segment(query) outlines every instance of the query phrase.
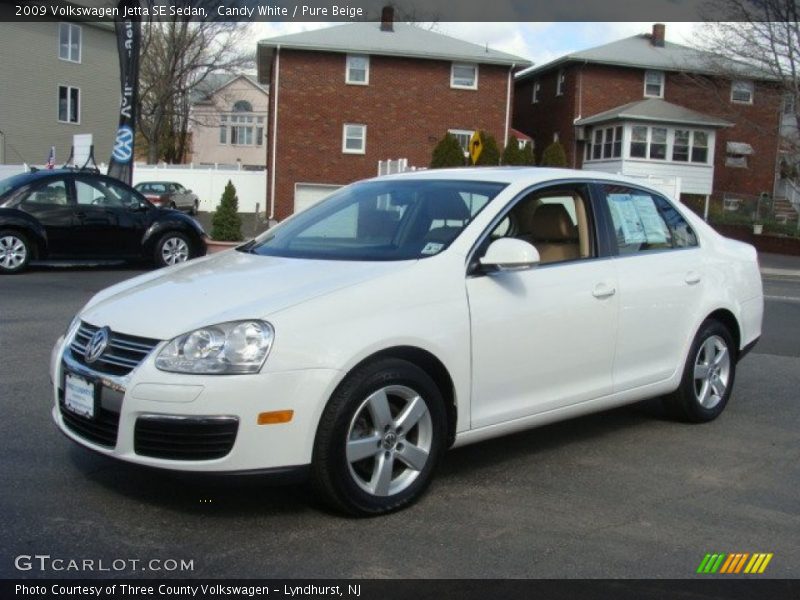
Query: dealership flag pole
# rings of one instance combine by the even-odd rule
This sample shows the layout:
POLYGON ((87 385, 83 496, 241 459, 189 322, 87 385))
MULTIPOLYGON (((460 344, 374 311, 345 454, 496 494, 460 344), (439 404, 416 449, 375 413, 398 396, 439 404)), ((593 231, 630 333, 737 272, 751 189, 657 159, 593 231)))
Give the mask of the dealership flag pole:
POLYGON ((139 57, 141 37, 141 25, 140 18, 125 10, 126 5, 139 3, 128 0, 121 0, 118 5, 120 15, 129 14, 125 19, 117 18, 115 22, 120 68, 121 100, 119 115, 119 125, 116 134, 108 169, 108 175, 130 184, 132 180, 132 171, 134 152, 135 124, 135 113, 137 102, 138 86, 139 57))

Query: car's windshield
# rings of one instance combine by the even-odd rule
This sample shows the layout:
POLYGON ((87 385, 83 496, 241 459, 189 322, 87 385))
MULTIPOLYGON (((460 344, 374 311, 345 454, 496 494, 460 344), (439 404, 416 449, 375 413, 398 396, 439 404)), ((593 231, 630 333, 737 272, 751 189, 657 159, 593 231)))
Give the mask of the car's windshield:
POLYGON ((300 213, 288 221, 264 233, 246 250, 261 255, 337 260, 373 260, 386 261, 415 259, 434 255, 444 250, 479 212, 506 186, 502 183, 442 180, 388 180, 358 183, 341 189, 328 198, 300 213))
POLYGON ((22 184, 27 182, 30 178, 30 173, 23 173, 0 180, 0 197, 1 197, 14 188, 22 184))

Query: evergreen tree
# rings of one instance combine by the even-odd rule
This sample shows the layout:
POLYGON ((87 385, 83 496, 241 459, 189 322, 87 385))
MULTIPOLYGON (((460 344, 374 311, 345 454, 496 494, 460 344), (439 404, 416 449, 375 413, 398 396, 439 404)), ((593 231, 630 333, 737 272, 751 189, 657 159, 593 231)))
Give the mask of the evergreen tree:
POLYGON ((566 153, 562 145, 559 142, 555 141, 547 147, 543 152, 540 164, 541 166, 558 167, 566 167, 567 165, 566 153))
POLYGON ((496 141, 494 137, 484 131, 480 131, 483 147, 475 166, 496 166, 500 164, 500 152, 496 141))
POLYGON ((220 202, 215 211, 212 220, 212 231, 211 238, 217 241, 239 241, 243 239, 241 229, 242 223, 241 218, 238 212, 238 199, 235 188, 230 179, 227 183, 220 202))
POLYGON ((502 164, 508 166, 514 166, 525 165, 524 158, 524 150, 519 148, 519 140, 515 137, 512 136, 509 140, 503 152, 502 159, 502 164))
POLYGON ((465 163, 464 154, 463 150, 456 137, 448 132, 437 144, 433 151, 430 168, 462 167, 465 163))

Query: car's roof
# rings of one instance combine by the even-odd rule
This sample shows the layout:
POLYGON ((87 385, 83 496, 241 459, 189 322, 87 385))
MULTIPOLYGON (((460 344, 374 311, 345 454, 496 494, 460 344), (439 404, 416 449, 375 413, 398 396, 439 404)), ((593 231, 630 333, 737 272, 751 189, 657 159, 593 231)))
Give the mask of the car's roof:
POLYGON ((169 181, 162 181, 158 180, 160 181, 143 181, 136 184, 136 186, 147 185, 177 185, 178 183, 179 182, 169 181))

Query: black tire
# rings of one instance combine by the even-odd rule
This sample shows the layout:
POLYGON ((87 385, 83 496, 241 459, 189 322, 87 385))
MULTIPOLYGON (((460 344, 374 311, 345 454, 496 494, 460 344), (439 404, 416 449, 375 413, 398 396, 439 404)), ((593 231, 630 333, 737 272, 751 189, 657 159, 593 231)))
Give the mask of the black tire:
POLYGON ((168 208, 175 210, 177 208, 175 202, 170 202, 168 208))
POLYGON ((161 267, 170 266, 184 262, 190 259, 194 256, 193 246, 191 240, 183 233, 176 231, 171 231, 162 235, 159 239, 154 248, 154 262, 157 267, 161 267), (185 251, 181 250, 180 254, 183 258, 179 259, 174 252, 169 251, 174 247, 183 248, 180 244, 181 242, 185 247, 185 251))
POLYGON ((737 351, 732 335, 725 325, 713 319, 709 319, 702 324, 693 342, 687 357, 681 382, 677 390, 664 398, 665 405, 671 415, 681 420, 696 423, 708 422, 718 417, 724 410, 731 395, 735 379, 737 351), (697 375, 703 375, 705 363, 712 367, 710 376, 714 383, 702 376, 696 377, 696 367, 698 368, 697 375), (720 358, 721 349, 724 345, 727 358, 720 358), (715 368, 718 378, 713 380, 715 368))
POLYGON ((198 202, 196 199, 192 204, 190 208, 189 213, 190 215, 195 216, 198 214, 198 202))
MULTIPOLYGON (((380 515, 405 507, 419 498, 427 488, 446 446, 447 430, 444 402, 440 390, 427 373, 415 365, 404 360, 385 358, 368 364, 352 372, 333 394, 322 416, 314 444, 310 482, 317 494, 332 507, 349 514, 360 516, 380 515), (428 410, 404 432, 398 420, 405 401, 398 394, 408 394, 408 389, 419 397, 428 410), (392 424, 380 431, 372 412, 369 398, 380 398, 381 390, 386 390, 392 424), (370 471, 374 482, 381 480, 376 475, 384 464, 389 465, 386 494, 372 492, 364 488, 370 471), (369 440, 370 455, 351 463, 348 459, 348 442, 361 442, 369 440), (426 447, 428 451, 423 463, 418 462, 419 469, 411 468, 404 453, 426 447)), ((404 405, 419 407, 415 397, 404 405)))
POLYGON ((23 234, 15 230, 0 230, 0 274, 14 274, 19 273, 25 270, 30 262, 32 251, 32 247, 27 237, 23 234))

